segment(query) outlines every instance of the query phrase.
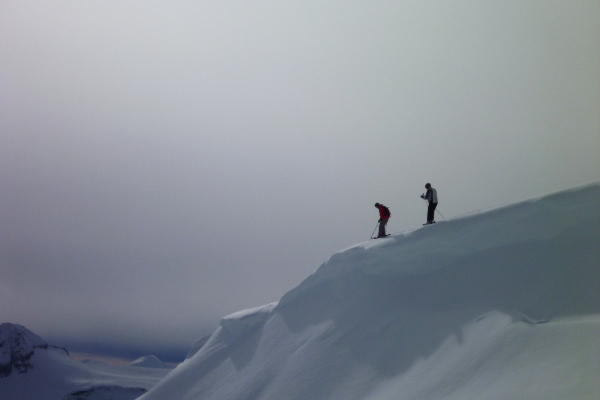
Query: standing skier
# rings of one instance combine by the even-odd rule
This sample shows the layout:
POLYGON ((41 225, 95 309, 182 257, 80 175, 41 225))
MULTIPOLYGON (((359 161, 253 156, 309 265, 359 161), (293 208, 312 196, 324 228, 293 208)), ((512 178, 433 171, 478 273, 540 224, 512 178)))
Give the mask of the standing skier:
POLYGON ((422 198, 428 201, 427 223, 423 225, 435 223, 434 219, 434 215, 436 207, 437 207, 438 203, 437 190, 432 187, 430 183, 426 183, 425 187, 428 191, 426 193, 421 195, 421 199, 422 198))
POLYGON ((385 237, 386 235, 385 227, 391 215, 389 208, 379 203, 375 203, 375 207, 378 208, 380 216, 379 223, 379 229, 378 238, 385 237))

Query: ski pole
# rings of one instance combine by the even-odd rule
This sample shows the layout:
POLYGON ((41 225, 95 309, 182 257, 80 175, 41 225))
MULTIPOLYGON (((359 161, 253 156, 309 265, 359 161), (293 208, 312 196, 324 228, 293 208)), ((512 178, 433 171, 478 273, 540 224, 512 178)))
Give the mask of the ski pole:
POLYGON ((441 215, 444 220, 445 218, 437 208, 436 207, 436 211, 441 215))
MULTIPOLYGON (((442 214, 437 208, 436 206, 436 210, 440 215, 444 220, 445 218, 442 214)), ((428 200, 424 199, 423 200, 428 204, 429 204, 428 200)))
POLYGON ((379 221, 378 221, 375 227, 371 236, 371 239, 373 239, 373 234, 374 236, 375 230, 376 230, 378 225, 379 225, 379 221))

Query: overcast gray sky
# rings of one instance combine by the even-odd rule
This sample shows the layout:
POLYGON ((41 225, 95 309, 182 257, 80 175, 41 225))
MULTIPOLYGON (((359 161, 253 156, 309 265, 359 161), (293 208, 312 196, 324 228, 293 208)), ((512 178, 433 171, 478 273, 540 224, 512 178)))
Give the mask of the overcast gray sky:
POLYGON ((0 322, 21 323, 48 340, 81 350, 130 354, 151 351, 165 358, 182 356, 194 340, 213 331, 222 315, 274 301, 310 274, 334 252, 369 238, 379 217, 373 203, 384 202, 393 213, 387 230, 394 232, 415 228, 425 221, 426 206, 419 196, 430 181, 440 194, 439 210, 447 218, 600 179, 600 2, 596 0, 316 1, 53 1, 3 0, 0 4, 0 322))

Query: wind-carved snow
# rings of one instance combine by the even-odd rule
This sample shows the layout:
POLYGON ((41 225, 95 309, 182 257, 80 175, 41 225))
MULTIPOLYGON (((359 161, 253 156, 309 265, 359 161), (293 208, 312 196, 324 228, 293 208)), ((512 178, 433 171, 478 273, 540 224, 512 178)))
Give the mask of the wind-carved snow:
POLYGON ((220 324, 224 329, 235 336, 240 336, 245 333, 251 332, 255 328, 264 324, 277 304, 278 303, 272 303, 267 305, 253 308, 237 312, 229 315, 221 319, 220 324))
POLYGON ((307 400, 443 400, 485 399, 596 400, 600 397, 600 339, 600 184, 594 183, 503 207, 443 221, 416 230, 356 245, 336 254, 277 303, 226 318, 204 346, 146 394, 142 400, 307 400))
POLYGON ((192 357, 206 344, 210 337, 210 335, 207 335, 195 341, 190 347, 186 355, 186 360, 191 358, 192 357))

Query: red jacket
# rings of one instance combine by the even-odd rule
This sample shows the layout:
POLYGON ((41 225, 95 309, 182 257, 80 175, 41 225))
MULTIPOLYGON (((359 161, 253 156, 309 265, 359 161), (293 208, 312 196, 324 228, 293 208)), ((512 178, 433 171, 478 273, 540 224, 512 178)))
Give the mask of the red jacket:
POLYGON ((379 204, 378 208, 380 215, 380 219, 389 219, 390 217, 390 215, 384 215, 385 209, 383 205, 381 204, 379 204))

